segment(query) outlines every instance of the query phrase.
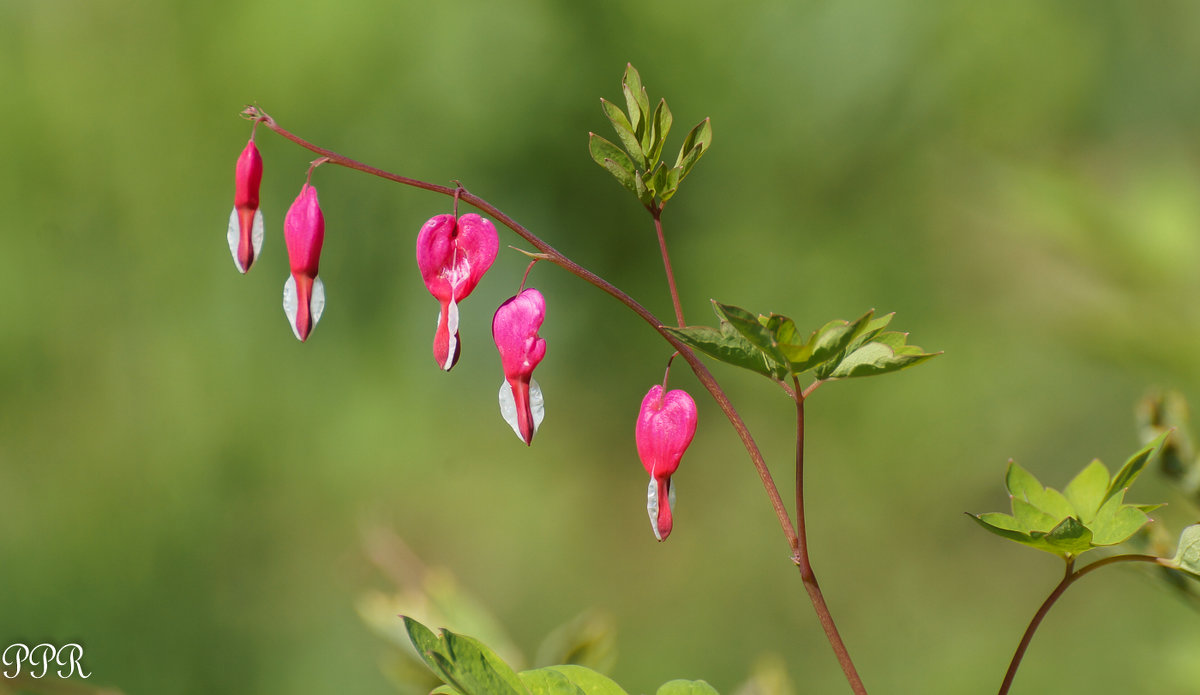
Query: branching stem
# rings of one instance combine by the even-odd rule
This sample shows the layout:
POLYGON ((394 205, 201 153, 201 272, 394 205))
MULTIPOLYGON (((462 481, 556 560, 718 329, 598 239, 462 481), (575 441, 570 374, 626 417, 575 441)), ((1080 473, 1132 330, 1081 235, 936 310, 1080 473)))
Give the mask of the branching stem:
POLYGON ((1126 554, 1107 557, 1076 570, 1074 568, 1074 557, 1067 562, 1065 574, 1063 578, 1041 605, 1031 620, 1017 647, 997 695, 1007 695, 1023 657, 1036 631, 1047 614, 1064 592, 1076 581, 1095 570, 1105 566, 1121 562, 1150 562, 1170 567, 1169 560, 1149 555, 1126 554))
MULTIPOLYGON (((795 527, 759 448, 748 428, 719 384, 692 350, 664 329, 664 324, 652 313, 622 290, 565 256, 487 201, 469 192, 459 184, 452 188, 406 177, 367 165, 311 143, 279 126, 268 114, 257 107, 251 106, 242 111, 245 117, 265 126, 287 140, 324 157, 331 163, 397 183, 452 197, 473 206, 492 217, 537 249, 543 258, 610 295, 646 322, 670 344, 687 363, 730 422, 745 448, 769 498, 819 620, 854 692, 862 695, 866 692, 835 626, 811 567, 804 538, 804 521, 802 487, 803 445, 803 401, 821 382, 815 382, 802 392, 793 378, 794 389, 783 384, 785 391, 797 402, 798 416, 797 462, 797 508, 798 522, 795 527)), ((652 210, 678 326, 685 324, 661 225, 661 207, 652 210)))

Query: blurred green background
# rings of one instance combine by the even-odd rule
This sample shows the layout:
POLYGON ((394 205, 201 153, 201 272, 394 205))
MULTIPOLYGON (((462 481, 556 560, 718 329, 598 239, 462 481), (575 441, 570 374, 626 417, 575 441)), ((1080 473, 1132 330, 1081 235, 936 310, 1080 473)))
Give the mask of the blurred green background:
MULTIPOLYGON (((553 267, 536 267, 530 282, 548 296, 547 358, 538 371, 549 413, 532 449, 524 448, 495 411, 501 375, 486 326, 495 305, 515 292, 527 259, 507 248, 463 308, 463 359, 449 375, 430 356, 435 310, 412 259, 416 230, 449 200, 328 166, 315 173, 328 226, 321 271, 329 294, 325 316, 307 345, 294 340, 279 303, 287 266, 280 224, 313 156, 261 129, 265 254, 245 278, 235 271, 225 241, 235 160, 250 131, 237 112, 252 101, 303 137, 406 176, 463 184, 666 317, 671 313, 649 216, 586 155, 587 131, 609 134, 597 98, 617 98, 625 62, 638 66, 653 98, 667 97, 677 124, 668 152, 700 118, 713 117, 714 146, 667 209, 665 221, 688 320, 711 323, 710 297, 815 325, 872 308, 898 312, 894 325, 945 357, 892 377, 823 387, 808 405, 811 550, 820 580, 868 687, 881 693, 992 692, 1030 615, 1060 575, 1058 560, 984 534, 962 512, 1007 509, 1001 475, 1012 456, 1056 487, 1094 456, 1115 467, 1137 448, 1132 405, 1153 384, 1200 396, 1200 40, 1200 5, 1190 2, 867 0, 712 1, 208 2, 113 0, 0 0, 0 296, 0 642, 81 642, 93 682, 139 693, 393 693, 377 664, 387 646, 360 621, 354 605, 364 590, 388 587, 361 551, 364 527, 395 531, 429 564, 450 569, 530 653, 546 632, 589 606, 613 615, 621 650, 613 675, 634 694, 686 675, 730 693, 762 654, 780 654, 801 692, 847 692, 756 477, 732 430, 684 368, 671 381, 698 395, 701 428, 678 476, 677 528, 667 544, 653 542, 632 434, 638 404, 670 353, 650 329, 606 296, 553 267)), ((1037 635, 1013 692, 1193 692, 1200 675, 1200 616, 1135 570, 1111 569, 1071 590, 1037 635)), ((714 365, 788 490, 794 417, 785 397, 761 377, 714 365)), ((1131 499, 1176 502, 1164 514, 1174 529, 1198 513, 1149 475, 1131 499)))

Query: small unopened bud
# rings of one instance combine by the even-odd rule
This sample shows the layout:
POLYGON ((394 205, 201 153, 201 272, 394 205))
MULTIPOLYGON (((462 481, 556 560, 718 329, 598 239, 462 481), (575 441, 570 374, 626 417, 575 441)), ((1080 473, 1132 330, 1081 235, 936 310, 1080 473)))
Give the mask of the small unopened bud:
POLYGON ((545 299, 537 289, 528 288, 505 302, 498 308, 494 316, 492 329, 494 341, 499 352, 505 379, 501 386, 499 397, 502 416, 522 441, 529 445, 544 417, 544 404, 540 387, 532 377, 532 372, 544 357, 546 349, 546 341, 537 335, 545 317, 545 299))
POLYGON ((284 230, 290 265, 291 274, 285 284, 283 296, 283 306, 294 333, 299 340, 305 341, 323 313, 325 298, 323 284, 318 275, 319 260, 324 238, 324 221, 315 187, 306 183, 286 214, 284 225, 284 230))
POLYGON ((245 274, 260 255, 264 236, 263 220, 259 204, 259 194, 263 168, 262 160, 252 137, 238 158, 235 173, 235 204, 229 220, 227 239, 236 266, 241 273, 245 274))

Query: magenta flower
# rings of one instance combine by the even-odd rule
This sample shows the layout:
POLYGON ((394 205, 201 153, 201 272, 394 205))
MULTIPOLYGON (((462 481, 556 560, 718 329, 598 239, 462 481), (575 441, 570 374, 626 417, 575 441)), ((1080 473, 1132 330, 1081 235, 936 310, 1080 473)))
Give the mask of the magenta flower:
POLYGON ((636 426, 635 433, 638 455, 651 478, 648 489, 648 512, 656 539, 663 542, 672 530, 672 513, 675 501, 675 492, 670 479, 677 469, 683 455, 693 438, 697 424, 697 407, 689 394, 682 390, 673 390, 665 393, 662 385, 654 385, 643 400, 636 426))
POLYGON ((541 293, 531 287, 503 303, 497 310, 493 319, 492 334, 499 352, 505 377, 499 393, 501 413, 520 439, 529 445, 544 416, 544 405, 540 388, 531 375, 546 353, 546 342, 537 335, 545 316, 545 301, 541 293))
POLYGON ((416 259, 426 286, 441 305, 433 346, 434 358, 443 370, 449 371, 457 361, 461 351, 458 330, 459 321, 458 302, 469 295, 495 260, 498 250, 498 235, 492 223, 476 214, 470 213, 457 218, 449 214, 438 215, 428 220, 419 232, 416 248, 416 259))
POLYGON ((324 221, 316 189, 306 182, 300 193, 290 207, 284 220, 284 232, 290 264, 291 274, 285 284, 283 298, 284 309, 296 337, 303 342, 320 319, 324 309, 325 295, 322 281, 318 276, 319 259, 324 239, 324 221))
POLYGON ((252 137, 238 158, 235 173, 235 204, 229 220, 227 239, 236 266, 241 273, 245 274, 260 254, 264 235, 262 214, 259 208, 259 193, 262 174, 262 160, 252 137))

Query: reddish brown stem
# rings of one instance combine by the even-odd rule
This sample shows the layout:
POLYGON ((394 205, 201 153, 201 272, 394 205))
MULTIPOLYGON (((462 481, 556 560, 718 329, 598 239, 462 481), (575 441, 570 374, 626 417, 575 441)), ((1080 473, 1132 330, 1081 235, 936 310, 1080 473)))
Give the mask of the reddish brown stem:
MULTIPOLYGON (((302 147, 325 157, 329 162, 398 183, 449 196, 465 202, 490 215, 538 250, 540 256, 612 296, 645 321, 682 356, 730 422, 744 446, 761 481, 800 571, 802 580, 823 629, 854 692, 859 695, 865 695, 866 691, 837 630, 809 561, 805 538, 802 485, 803 453, 803 400, 822 382, 815 382, 802 392, 793 378, 794 389, 782 383, 784 390, 796 400, 798 411, 797 457, 797 508, 798 524, 794 527, 764 458, 751 433, 719 384, 691 349, 665 330, 663 323, 652 313, 620 289, 562 254, 487 201, 469 192, 459 185, 452 188, 405 177, 364 164, 308 142, 281 127, 267 114, 256 107, 249 107, 243 112, 246 117, 262 123, 281 136, 302 147)), ((652 209, 678 325, 685 324, 661 225, 660 208, 652 209)))
POLYGON ((1064 592, 1075 582, 1084 576, 1101 567, 1120 562, 1151 562, 1170 567, 1165 559, 1148 555, 1127 554, 1108 557, 1097 561, 1078 570, 1074 570, 1073 560, 1068 561, 1063 579, 1059 583, 1041 605, 1031 620, 1017 647, 999 690, 999 695, 1007 695, 1023 657, 1036 631, 1047 614, 1064 592))
POLYGON ((662 208, 661 204, 650 209, 654 222, 659 243, 669 289, 678 325, 681 328, 686 326, 671 263, 669 257, 661 220, 662 208))
POLYGON ((795 496, 798 544, 792 560, 798 567, 804 585, 822 627, 848 682, 856 695, 866 695, 866 690, 831 615, 816 577, 809 556, 806 535, 806 520, 803 483, 805 434, 804 403, 806 396, 815 388, 815 384, 806 391, 802 391, 797 378, 793 375, 792 379, 797 418, 795 483, 795 496))

